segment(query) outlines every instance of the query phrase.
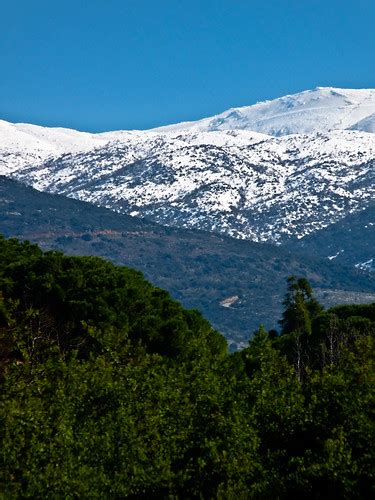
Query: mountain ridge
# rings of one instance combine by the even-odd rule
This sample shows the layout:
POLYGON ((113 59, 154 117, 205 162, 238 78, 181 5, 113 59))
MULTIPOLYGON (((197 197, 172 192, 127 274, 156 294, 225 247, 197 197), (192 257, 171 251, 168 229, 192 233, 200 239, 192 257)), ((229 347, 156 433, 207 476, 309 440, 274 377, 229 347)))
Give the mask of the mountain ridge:
POLYGON ((166 225, 195 228, 222 233, 239 238, 280 243, 314 233, 366 207, 374 197, 375 134, 354 128, 371 128, 375 109, 375 90, 357 90, 319 88, 247 107, 246 111, 262 108, 261 117, 280 119, 276 111, 287 110, 287 122, 284 114, 278 128, 273 121, 275 136, 245 129, 249 124, 235 118, 220 124, 221 129, 200 129, 199 120, 196 128, 167 130, 125 131, 91 134, 59 129, 42 129, 27 125, 11 126, 0 122, 0 172, 39 189, 87 201, 119 212, 145 217, 166 225), (282 135, 297 125, 303 129, 297 133, 282 135), (322 103, 331 111, 321 119, 322 103), (23 142, 25 130, 31 143, 23 142), (331 129, 338 122, 341 128, 331 129), (239 130, 238 123, 245 128, 239 130), (294 122, 288 121, 292 115, 294 122))
POLYGON ((259 241, 281 242, 292 237, 302 237, 322 228, 363 207, 370 201, 375 189, 374 182, 375 135, 356 131, 336 131, 325 135, 291 136, 261 140, 251 132, 230 132, 190 133, 172 135, 154 134, 143 137, 136 136, 124 142, 112 142, 91 151, 65 154, 45 161, 38 165, 32 163, 13 171, 13 177, 40 190, 61 194, 86 201, 124 213, 142 216, 163 224, 222 232, 231 236, 259 241))
POLYGON ((375 89, 348 89, 329 87, 317 87, 312 90, 306 90, 296 94, 292 94, 271 100, 261 101, 249 106, 234 107, 214 116, 191 122, 184 122, 180 124, 170 125, 153 129, 159 131, 168 131, 185 130, 191 128, 197 131, 236 129, 250 130, 274 136, 287 135, 298 133, 326 132, 330 130, 355 129, 357 123, 370 117, 375 111, 375 89), (285 119, 281 126, 277 126, 277 118, 284 117, 292 118, 299 114, 303 114, 304 121, 308 120, 308 124, 298 121, 285 124, 285 119), (306 111, 318 111, 319 118, 311 121, 306 111), (346 117, 342 112, 343 108, 350 112, 346 117), (328 109, 332 116, 327 116, 328 109), (326 112, 320 114, 321 109, 326 112), (273 125, 266 124, 273 121, 273 125))

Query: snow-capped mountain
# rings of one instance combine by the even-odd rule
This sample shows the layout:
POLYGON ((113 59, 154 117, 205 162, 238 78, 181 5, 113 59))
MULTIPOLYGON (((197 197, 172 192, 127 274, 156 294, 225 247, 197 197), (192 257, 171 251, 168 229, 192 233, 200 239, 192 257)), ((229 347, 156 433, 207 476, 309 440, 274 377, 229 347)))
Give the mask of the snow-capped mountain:
POLYGON ((87 133, 65 128, 53 128, 21 123, 15 124, 0 120, 0 172, 6 175, 14 170, 18 170, 26 165, 32 164, 36 165, 41 163, 48 158, 57 157, 66 153, 89 151, 106 144, 111 140, 118 139, 126 140, 128 132, 124 131, 99 134, 87 133))
POLYGON ((64 129, 56 129, 0 122, 0 173, 12 176, 39 189, 84 200, 122 212, 149 218, 163 224, 197 228, 221 232, 237 237, 261 241, 281 242, 291 237, 304 237, 366 206, 375 196, 375 134, 371 133, 374 129, 375 105, 375 90, 316 89, 243 108, 236 108, 211 118, 147 131, 122 131, 99 134, 90 134, 64 129))
POLYGON ((349 129, 374 132, 375 128, 375 89, 343 89, 318 87, 314 89, 249 106, 233 108, 215 116, 194 122, 189 122, 158 128, 159 131, 180 131, 184 130, 205 131, 230 130, 249 130, 275 136, 294 134, 325 133, 331 130, 338 130, 349 129))

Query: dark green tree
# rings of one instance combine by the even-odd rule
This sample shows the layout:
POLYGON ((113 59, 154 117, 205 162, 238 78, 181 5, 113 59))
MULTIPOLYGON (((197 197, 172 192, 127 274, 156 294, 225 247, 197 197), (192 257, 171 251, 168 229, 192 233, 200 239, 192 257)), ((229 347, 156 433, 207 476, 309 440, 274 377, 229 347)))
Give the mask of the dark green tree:
POLYGON ((285 334, 291 333, 308 334, 311 334, 312 323, 313 319, 322 311, 322 307, 315 298, 310 283, 304 278, 297 278, 294 276, 288 277, 288 283, 287 292, 283 302, 284 309, 280 323, 282 329, 280 333, 285 334))

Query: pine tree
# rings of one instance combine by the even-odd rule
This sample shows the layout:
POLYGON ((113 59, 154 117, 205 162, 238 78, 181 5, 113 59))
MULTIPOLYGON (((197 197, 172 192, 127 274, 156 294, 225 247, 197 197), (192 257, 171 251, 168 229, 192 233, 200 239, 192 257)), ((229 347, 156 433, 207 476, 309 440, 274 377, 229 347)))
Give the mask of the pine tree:
POLYGON ((310 283, 304 278, 297 279, 294 275, 288 278, 288 286, 287 293, 283 302, 284 310, 280 323, 282 328, 282 334, 296 333, 301 334, 311 334, 311 328, 312 320, 322 311, 322 307, 313 296, 313 292, 310 283))

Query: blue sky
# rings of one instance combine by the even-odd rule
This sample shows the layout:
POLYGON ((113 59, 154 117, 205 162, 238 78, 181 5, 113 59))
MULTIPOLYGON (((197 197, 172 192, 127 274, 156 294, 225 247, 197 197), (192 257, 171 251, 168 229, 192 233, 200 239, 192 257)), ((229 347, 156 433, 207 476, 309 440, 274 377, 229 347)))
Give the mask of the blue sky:
POLYGON ((143 128, 209 116, 233 106, 245 105, 318 86, 375 87, 375 2, 371 0, 211 0, 85 0, 12 0, 1 0, 0 41, 0 118, 16 122, 29 122, 52 126, 62 126, 92 131, 143 128))

